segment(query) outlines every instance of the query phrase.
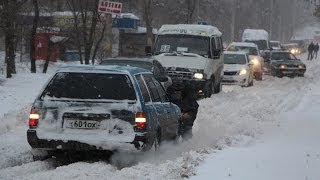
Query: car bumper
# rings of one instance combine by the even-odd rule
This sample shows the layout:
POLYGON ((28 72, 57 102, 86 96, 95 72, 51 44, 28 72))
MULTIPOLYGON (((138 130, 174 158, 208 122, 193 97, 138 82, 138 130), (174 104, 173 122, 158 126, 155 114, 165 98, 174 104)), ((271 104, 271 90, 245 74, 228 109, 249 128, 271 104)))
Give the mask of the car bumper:
POLYGON ((143 147, 147 141, 147 133, 141 133, 141 135, 136 135, 134 141, 125 143, 124 142, 120 143, 117 145, 122 147, 121 149, 115 148, 117 147, 110 149, 105 149, 102 147, 97 146, 84 143, 76 141, 57 140, 39 139, 37 135, 36 130, 29 129, 27 132, 27 140, 30 145, 33 149, 55 150, 69 150, 80 151, 101 150, 107 150, 114 151, 112 150, 128 151, 132 152, 137 151, 141 151, 143 147))
POLYGON ((249 76, 248 78, 248 76, 238 75, 224 75, 222 82, 223 85, 240 85, 242 86, 247 84, 249 76))
POLYGON ((277 74, 281 74, 285 76, 294 75, 303 75, 305 73, 306 69, 291 68, 287 68, 285 69, 278 69, 276 70, 277 74))

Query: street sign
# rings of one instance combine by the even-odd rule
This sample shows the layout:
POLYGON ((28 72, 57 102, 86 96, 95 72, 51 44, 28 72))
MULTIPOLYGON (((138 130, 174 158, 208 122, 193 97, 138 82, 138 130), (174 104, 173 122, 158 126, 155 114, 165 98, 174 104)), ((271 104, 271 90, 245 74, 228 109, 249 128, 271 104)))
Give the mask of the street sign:
POLYGON ((98 12, 112 14, 116 15, 120 15, 121 13, 122 7, 122 3, 118 2, 114 2, 102 0, 99 1, 98 12))

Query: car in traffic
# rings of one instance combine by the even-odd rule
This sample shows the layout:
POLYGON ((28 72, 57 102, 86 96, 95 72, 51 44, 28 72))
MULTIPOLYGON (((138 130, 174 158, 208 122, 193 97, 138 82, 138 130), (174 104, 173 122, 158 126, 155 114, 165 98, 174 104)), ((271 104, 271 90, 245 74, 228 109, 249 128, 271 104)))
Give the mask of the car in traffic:
POLYGON ((289 43, 287 44, 282 44, 283 51, 284 50, 289 51, 291 53, 295 55, 298 55, 302 53, 302 50, 300 49, 298 44, 296 43, 289 43))
POLYGON ((86 66, 82 65, 64 67, 57 71, 45 86, 33 103, 29 119, 29 128, 27 131, 27 138, 28 142, 32 148, 32 152, 35 159, 39 159, 45 156, 54 156, 61 153, 70 152, 104 151, 108 152, 121 151, 128 151, 132 152, 156 149, 161 141, 173 140, 178 136, 181 112, 178 106, 170 102, 163 88, 151 72, 145 69, 134 67, 112 66, 86 66))
POLYGON ((121 57, 117 58, 111 58, 103 59, 100 63, 100 65, 112 65, 127 66, 138 67, 146 69, 152 72, 157 80, 162 84, 165 89, 167 89, 170 85, 171 87, 172 82, 171 78, 167 75, 167 73, 161 63, 154 59, 148 58, 128 58, 121 57))
POLYGON ((270 43, 270 47, 271 45, 272 50, 281 50, 282 48, 280 41, 271 40, 270 43))
POLYGON ((257 45, 253 43, 245 42, 232 42, 227 48, 226 50, 229 51, 241 51, 246 52, 249 56, 250 60, 253 64, 254 78, 257 80, 262 80, 263 74, 264 59, 261 56, 257 45))
POLYGON ((222 84, 225 85, 238 85, 247 87, 249 86, 253 86, 254 77, 253 76, 253 63, 249 61, 249 56, 244 52, 240 52, 225 51, 224 54, 224 74, 222 84))
POLYGON ((292 77, 295 76, 303 76, 306 71, 306 65, 299 59, 297 59, 295 55, 290 52, 282 51, 272 51, 268 56, 268 60, 267 58, 266 62, 268 65, 270 71, 270 75, 279 77, 288 76, 292 77))
POLYGON ((161 26, 157 34, 153 51, 153 58, 157 59, 165 68, 168 74, 173 80, 182 81, 192 84, 196 90, 196 94, 203 97, 208 98, 213 94, 219 93, 221 90, 221 82, 223 74, 223 60, 222 55, 223 51, 222 38, 222 34, 217 27, 209 25, 195 24, 166 24, 161 26))

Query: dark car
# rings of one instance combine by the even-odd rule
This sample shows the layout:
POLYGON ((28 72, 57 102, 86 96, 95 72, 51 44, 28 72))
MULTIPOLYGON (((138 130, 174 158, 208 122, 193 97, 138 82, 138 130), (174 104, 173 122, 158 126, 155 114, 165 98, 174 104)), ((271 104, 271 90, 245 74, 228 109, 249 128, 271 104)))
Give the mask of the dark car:
POLYGON ((160 141, 172 140, 175 139, 179 132, 179 126, 181 115, 179 107, 169 101, 163 88, 159 82, 155 79, 152 73, 142 68, 117 66, 71 66, 60 69, 52 78, 37 98, 33 104, 29 120, 29 128, 27 131, 27 140, 33 150, 33 154, 36 158, 41 156, 67 152, 100 151, 144 151, 158 147, 160 141))
POLYGON ((161 83, 164 87, 166 89, 172 84, 172 80, 171 79, 167 74, 161 63, 154 59, 142 58, 108 58, 110 59, 105 59, 101 61, 101 65, 110 65, 129 66, 138 67, 146 69, 152 72, 157 80, 161 82, 161 83))
POLYGON ((266 55, 266 66, 268 71, 271 75, 279 77, 288 76, 292 77, 295 76, 304 76, 304 74, 306 70, 306 66, 301 60, 296 58, 291 52, 279 51, 273 51, 267 54, 266 55))

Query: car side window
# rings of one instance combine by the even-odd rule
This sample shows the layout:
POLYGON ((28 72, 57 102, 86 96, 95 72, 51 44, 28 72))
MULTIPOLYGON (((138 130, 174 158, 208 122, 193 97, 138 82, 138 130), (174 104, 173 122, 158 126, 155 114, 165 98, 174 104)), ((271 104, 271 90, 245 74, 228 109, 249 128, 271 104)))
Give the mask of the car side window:
POLYGON ((143 75, 143 77, 149 90, 151 97, 152 101, 155 102, 161 102, 161 99, 158 91, 156 85, 155 85, 151 75, 143 75))
POLYGON ((143 98, 145 102, 145 103, 150 102, 151 102, 151 99, 147 88, 143 80, 141 75, 140 74, 135 76, 139 85, 143 98))
POLYGON ((163 87, 156 79, 152 77, 153 80, 155 84, 156 88, 158 91, 162 102, 169 102, 169 100, 166 93, 163 88, 163 87))

